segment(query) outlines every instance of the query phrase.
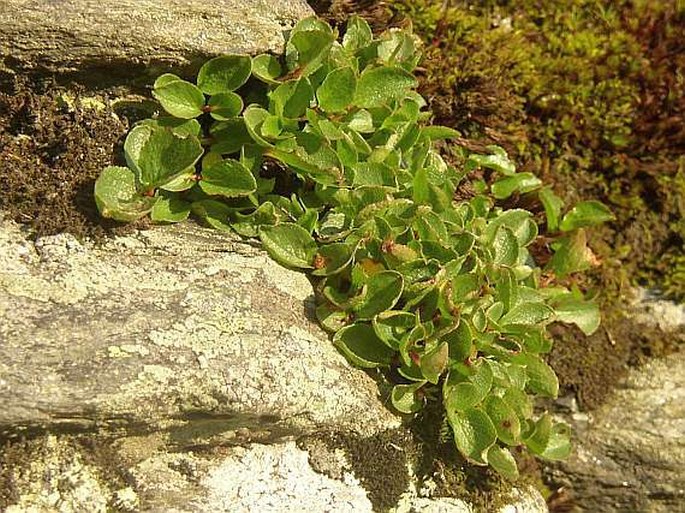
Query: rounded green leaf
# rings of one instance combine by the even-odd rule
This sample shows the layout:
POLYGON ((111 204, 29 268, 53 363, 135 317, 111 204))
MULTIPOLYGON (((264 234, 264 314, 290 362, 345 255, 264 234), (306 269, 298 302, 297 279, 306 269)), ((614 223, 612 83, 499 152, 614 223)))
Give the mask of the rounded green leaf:
POLYGON ((335 335, 333 339, 334 344, 339 348, 352 363, 360 367, 367 368, 373 368, 381 365, 385 366, 390 364, 394 352, 377 337, 373 329, 369 324, 363 323, 357 323, 340 329, 335 335))
POLYGON ((497 171, 508 176, 514 175, 516 172, 514 163, 510 160, 506 152, 503 148, 496 146, 489 146, 488 150, 492 151, 490 155, 477 155, 479 154, 470 155, 467 161, 467 168, 483 167, 497 171))
POLYGON ((252 67, 252 73, 255 77, 264 82, 271 85, 275 85, 281 83, 277 78, 283 75, 283 70, 278 58, 269 54, 262 54, 253 58, 252 67))
POLYGON ((243 117, 247 131, 252 138, 258 145, 266 147, 273 147, 273 145, 264 138, 261 131, 263 123, 270 115, 268 111, 256 105, 250 105, 244 110, 243 117))
POLYGON ((281 84, 269 95, 277 114, 282 117, 293 119, 299 118, 304 115, 306 110, 309 106, 314 94, 310 81, 307 77, 302 77, 296 80, 291 80, 281 84))
POLYGON ((259 232, 260 238, 265 248, 271 257, 278 262, 286 266, 307 269, 313 268, 313 263, 317 250, 317 244, 307 230, 297 224, 291 223, 284 223, 276 226, 265 226, 260 228, 259 232))
POLYGON ((400 412, 406 414, 410 414, 415 413, 421 409, 424 402, 423 398, 417 396, 417 392, 426 382, 416 382, 418 383, 394 385, 391 395, 391 400, 394 408, 400 412))
POLYGON ((526 353, 521 353, 513 358, 512 361, 518 364, 525 366, 528 379, 527 386, 532 392, 545 396, 556 398, 558 394, 559 386, 559 381, 553 369, 537 355, 526 353))
POLYGON ((500 326, 515 325, 535 325, 545 321, 551 317, 554 312, 550 307, 543 303, 539 302, 528 302, 517 305, 513 308, 502 317, 499 322, 500 326))
POLYGON ((213 119, 221 121, 230 119, 240 114, 243 108, 243 102, 241 97, 235 93, 231 92, 226 92, 222 93, 217 93, 210 98, 207 105, 210 107, 210 114, 213 119))
POLYGON ((467 378, 458 375, 458 373, 451 371, 443 387, 443 391, 446 408, 456 411, 464 411, 473 407, 481 403, 491 390, 493 381, 493 375, 491 367, 485 362, 482 362, 475 373, 467 378))
POLYGON ((197 182, 197 178, 195 174, 193 168, 187 173, 183 173, 178 175, 171 180, 159 186, 159 188, 166 191, 175 192, 179 192, 187 190, 193 187, 197 182))
POLYGON ((398 272, 389 270, 380 272, 375 274, 370 277, 366 285, 361 302, 355 308, 355 312, 358 318, 363 319, 369 319, 378 314, 386 310, 390 310, 397 302, 402 294, 404 283, 402 275, 398 272))
POLYGON ((424 377, 430 382, 434 384, 438 383, 440 377, 444 371, 447 365, 449 353, 449 347, 447 342, 441 343, 435 348, 420 357, 419 366, 424 377))
POLYGON ((150 216, 153 221, 158 222, 162 222, 173 223, 185 220, 189 215, 191 208, 191 204, 177 197, 169 195, 162 195, 157 201, 152 209, 150 216))
POLYGON ((494 444, 488 451, 487 458, 488 463, 501 475, 505 478, 513 481, 519 477, 519 474, 516 462, 511 452, 507 449, 494 444))
POLYGON ((496 233, 492 244, 493 246, 493 261, 494 263, 506 266, 512 266, 517 262, 519 253, 519 246, 518 241, 512 230, 505 226, 500 226, 496 233))
POLYGON ((222 231, 231 231, 231 227, 229 221, 232 211, 230 207, 224 203, 219 201, 208 199, 197 201, 192 203, 191 208, 194 214, 202 219, 213 228, 222 231))
POLYGON ((490 417, 497 431, 498 436, 501 441, 508 445, 516 445, 520 443, 521 427, 518 415, 512 406, 511 406, 503 399, 495 395, 491 395, 485 400, 484 404, 485 410, 490 417))
POLYGON ((493 196, 498 199, 504 199, 510 197, 514 192, 524 193, 529 192, 537 188, 542 184, 541 180, 531 173, 526 172, 524 173, 520 173, 510 176, 506 176, 496 181, 492 184, 491 189, 493 196))
POLYGON ((239 55, 228 55, 216 57, 210 60, 203 65, 198 73, 197 82, 199 89, 206 94, 213 95, 220 93, 234 91, 245 83, 249 77, 252 71, 252 60, 249 56, 239 55))
POLYGON ((609 208, 600 202, 591 200, 580 202, 573 207, 569 212, 565 214, 559 226, 562 231, 569 231, 584 227, 600 224, 615 219, 609 208))
POLYGON ((353 52, 370 44, 373 39, 373 33, 368 23, 364 19, 357 15, 353 15, 348 20, 345 34, 343 38, 342 44, 344 48, 353 52))
POLYGON ((195 165, 203 153, 203 149, 198 139, 193 136, 181 136, 175 133, 170 129, 159 129, 153 131, 141 149, 138 160, 140 171, 139 181, 146 187, 155 187, 165 184, 195 165))
POLYGON ((230 198, 244 196, 248 195, 256 190, 256 182, 254 177, 251 172, 244 167, 240 162, 231 159, 227 159, 211 165, 202 171, 202 178, 199 182, 199 186, 206 194, 213 195, 218 195, 230 198))
POLYGON ((459 412, 448 409, 448 420, 453 430, 455 443, 462 455, 472 462, 479 465, 487 465, 487 452, 496 441, 497 435, 495 428, 487 414, 481 410, 474 408, 459 412))
POLYGON ((327 31, 315 29, 316 30, 304 30, 293 33, 287 45, 286 49, 287 53, 286 57, 292 69, 299 69, 302 76, 307 76, 317 71, 330 51, 331 46, 335 38, 329 28, 327 31))
POLYGON ((354 253, 353 248, 350 244, 344 243, 334 243, 320 247, 314 261, 315 270, 311 274, 318 276, 326 276, 338 273, 348 266, 352 261, 354 253))
POLYGON ((390 347, 394 349, 398 349, 402 336, 416 326, 417 320, 416 315, 412 313, 404 311, 395 311, 389 310, 380 313, 373 318, 372 325, 378 337, 390 347))
POLYGON ((194 118, 202 114, 205 103, 205 98, 202 92, 194 85, 189 82, 178 79, 179 80, 162 81, 160 86, 156 85, 153 91, 153 95, 161 104, 166 111, 173 116, 184 119, 189 119, 194 118))
POLYGON ((544 450, 538 454, 543 458, 550 460, 564 460, 569 456, 572 450, 570 428, 564 424, 554 424, 551 429, 547 444, 544 450))
POLYGON ((175 117, 168 116, 166 117, 162 117, 143 120, 140 125, 150 127, 154 129, 163 128, 169 128, 174 132, 182 136, 190 135, 198 137, 201 135, 201 126, 197 119, 191 119, 187 120, 175 118, 175 117))
POLYGON ((504 212, 489 222, 484 233, 486 239, 492 242, 500 226, 505 226, 512 230, 518 241, 520 246, 526 246, 535 239, 538 233, 537 226, 532 219, 532 214, 526 210, 520 209, 512 209, 504 212))
POLYGON ((116 220, 126 222, 136 220, 150 212, 158 198, 139 195, 136 189, 136 179, 134 174, 129 168, 111 166, 104 169, 95 183, 94 191, 96 204, 102 216, 116 220))
POLYGON ((559 197, 555 195, 551 188, 547 187, 539 191, 538 196, 544 207, 547 221, 547 227, 549 232, 555 232, 558 227, 561 210, 563 206, 563 202, 559 197))
POLYGON ((590 335, 597 330, 601 321, 601 317, 598 305, 593 302, 575 298, 569 295, 554 302, 553 306, 558 321, 576 324, 586 335, 590 335))
POLYGON ((355 98, 355 104, 361 107, 379 107, 406 95, 409 90, 416 86, 416 80, 414 76, 402 68, 394 66, 383 66, 374 68, 367 68, 360 76, 357 83, 357 88, 355 98))
POLYGON ((143 146, 146 144, 153 131, 152 127, 140 124, 132 129, 127 136, 124 145, 124 152, 126 161, 131 170, 135 172, 136 176, 140 177, 141 173, 138 163, 143 146))
POLYGON ((319 107, 325 111, 330 112, 339 112, 344 111, 347 106, 351 104, 354 98, 356 90, 356 76, 354 70, 350 67, 344 67, 333 70, 329 73, 317 91, 317 96, 319 107))
POLYGON ((533 413, 533 406, 530 398, 523 390, 511 387, 507 389, 502 399, 516 412, 520 422, 530 418, 533 413))

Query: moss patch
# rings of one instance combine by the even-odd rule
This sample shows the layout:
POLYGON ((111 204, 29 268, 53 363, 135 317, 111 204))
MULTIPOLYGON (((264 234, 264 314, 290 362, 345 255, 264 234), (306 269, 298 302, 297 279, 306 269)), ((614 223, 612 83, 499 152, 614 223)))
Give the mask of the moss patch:
POLYGON ((84 91, 61 89, 49 84, 28 85, 15 80, 11 82, 5 81, 0 88, 0 209, 16 221, 30 225, 38 236, 69 232, 78 237, 102 237, 114 231, 126 232, 132 229, 100 219, 93 197, 93 185, 102 168, 112 163, 116 146, 121 144, 128 127, 126 120, 116 116, 106 104, 85 96, 84 91))

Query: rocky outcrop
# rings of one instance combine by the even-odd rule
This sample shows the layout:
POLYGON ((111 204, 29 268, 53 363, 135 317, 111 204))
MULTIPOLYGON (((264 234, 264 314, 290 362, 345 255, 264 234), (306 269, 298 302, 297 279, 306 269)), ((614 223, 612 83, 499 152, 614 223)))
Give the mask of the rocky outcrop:
POLYGON ((195 0, 3 0, 0 4, 0 70, 4 67, 16 72, 75 73, 85 78, 91 73, 97 81, 113 74, 128 78, 156 76, 169 69, 181 70, 195 67, 211 56, 227 53, 256 53, 268 51, 282 52, 285 40, 284 35, 298 20, 313 13, 304 0, 218 0, 210 2, 195 0))
MULTIPOLYGON (((397 511, 472 511, 470 506, 461 500, 420 497, 410 472, 413 460, 409 435, 380 399, 377 383, 363 371, 351 367, 311 319, 312 287, 304 275, 280 267, 256 246, 233 236, 190 223, 142 231, 98 245, 81 243, 67 233, 30 241, 20 226, 5 220, 0 225, 0 431, 4 446, 0 454, 0 508, 13 513, 28 511, 96 512, 103 511, 198 512, 381 511, 394 504, 397 511)), ((536 490, 501 499, 519 511, 544 512, 547 508, 536 490)))
MULTIPOLYGON (((554 466, 551 470, 553 480, 571 491, 573 503, 583 511, 600 511, 609 513, 638 512, 667 513, 682 511, 685 500, 685 352, 680 352, 663 359, 652 360, 640 368, 632 369, 625 380, 616 387, 607 403, 595 411, 584 413, 576 411, 565 415, 565 420, 573 426, 575 450, 569 460, 554 466)), ((642 292, 633 310, 634 316, 642 322, 657 325, 665 331, 685 332, 685 307, 650 297, 642 292)))

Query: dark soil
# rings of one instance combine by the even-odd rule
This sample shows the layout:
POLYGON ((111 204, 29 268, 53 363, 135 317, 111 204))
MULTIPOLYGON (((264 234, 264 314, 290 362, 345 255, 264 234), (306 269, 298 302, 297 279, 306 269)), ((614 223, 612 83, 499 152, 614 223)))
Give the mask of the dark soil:
POLYGON ((100 238, 113 232, 131 229, 99 218, 93 197, 93 188, 95 180, 103 168, 113 163, 115 151, 129 127, 127 121, 116 116, 103 100, 102 105, 94 106, 83 100, 85 91, 59 88, 53 84, 29 86, 14 80, 0 85, 0 210, 11 219, 29 225, 37 236, 68 232, 80 237, 100 238))

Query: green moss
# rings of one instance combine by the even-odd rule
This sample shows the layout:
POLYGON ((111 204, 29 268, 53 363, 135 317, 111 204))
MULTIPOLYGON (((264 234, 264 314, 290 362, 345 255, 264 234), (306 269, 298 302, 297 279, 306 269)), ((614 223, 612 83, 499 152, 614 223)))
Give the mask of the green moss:
POLYGON ((680 71, 685 66, 685 54, 680 46, 685 34, 685 4, 681 2, 574 0, 466 3, 435 0, 394 0, 389 4, 397 13, 412 18, 416 30, 427 43, 422 93, 430 98, 437 122, 455 127, 464 134, 465 144, 477 147, 497 142, 516 155, 521 165, 540 175, 568 200, 595 198, 610 204, 618 219, 595 237, 595 249, 605 264, 597 285, 614 295, 607 299, 613 303, 628 281, 658 288, 674 298, 685 298, 682 256, 685 189, 680 155, 685 151, 685 131, 681 122, 685 109, 685 78, 680 71))

